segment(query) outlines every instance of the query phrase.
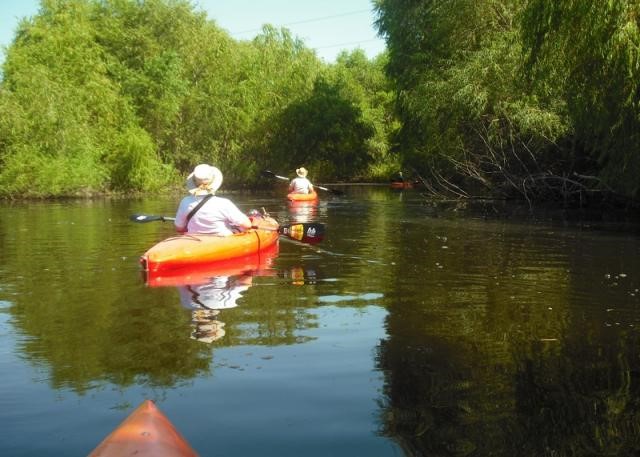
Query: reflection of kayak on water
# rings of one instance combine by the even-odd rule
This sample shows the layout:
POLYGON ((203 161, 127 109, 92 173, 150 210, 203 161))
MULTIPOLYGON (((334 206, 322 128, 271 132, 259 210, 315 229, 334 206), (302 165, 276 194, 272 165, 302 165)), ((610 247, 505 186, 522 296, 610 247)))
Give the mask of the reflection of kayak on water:
POLYGON ((293 221, 299 223, 305 223, 314 221, 317 217, 319 201, 317 200, 311 201, 297 200, 299 201, 289 200, 288 203, 289 213, 293 221))
POLYGON ((146 400, 135 410, 89 454, 89 457, 151 456, 169 456, 182 457, 199 455, 191 447, 169 420, 156 406, 152 401, 146 400))

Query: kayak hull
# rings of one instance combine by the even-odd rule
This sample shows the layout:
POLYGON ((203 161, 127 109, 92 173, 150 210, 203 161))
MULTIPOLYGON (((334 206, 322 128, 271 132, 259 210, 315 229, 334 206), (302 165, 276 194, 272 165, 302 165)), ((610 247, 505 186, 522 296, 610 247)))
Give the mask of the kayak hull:
POLYGON ((201 285, 210 283, 213 278, 219 276, 233 276, 247 274, 254 276, 267 276, 273 274, 272 265, 279 252, 279 246, 277 242, 258 252, 245 256, 218 261, 211 263, 195 264, 176 269, 152 272, 148 271, 142 273, 146 284, 150 287, 159 287, 192 285, 201 285))
POLYGON ((313 192, 305 194, 301 193, 288 193, 286 198, 290 201, 314 201, 318 199, 318 195, 316 191, 313 191, 313 192))
POLYGON ((208 264, 219 261, 247 256, 257 253, 272 246, 277 242, 279 237, 278 224, 274 219, 267 217, 255 221, 258 227, 244 232, 226 236, 222 236, 207 234, 182 234, 165 239, 152 247, 141 256, 140 262, 144 271, 149 272, 167 271, 197 265, 208 264))
POLYGON ((164 414, 150 400, 146 400, 135 410, 89 454, 89 457, 109 457, 133 455, 142 457, 147 456, 161 456, 190 457, 199 455, 192 448, 164 414))

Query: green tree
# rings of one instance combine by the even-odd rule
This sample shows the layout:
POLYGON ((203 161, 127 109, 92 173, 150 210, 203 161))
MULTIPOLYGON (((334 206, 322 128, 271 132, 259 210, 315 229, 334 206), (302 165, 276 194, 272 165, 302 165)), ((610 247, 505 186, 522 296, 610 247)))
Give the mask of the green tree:
POLYGON ((397 112, 403 125, 393 141, 404 153, 406 164, 422 172, 435 193, 467 197, 481 193, 531 199, 569 198, 585 190, 585 185, 572 179, 573 174, 588 169, 589 164, 576 159, 575 150, 561 146, 568 142, 572 126, 566 114, 566 104, 553 84, 533 84, 525 77, 519 18, 524 6, 523 1, 463 0, 440 2, 429 0, 400 1, 381 0, 376 2, 379 30, 387 37, 389 52, 388 74, 394 81, 398 95, 397 112))
POLYGON ((640 56, 640 4, 637 0, 556 2, 551 0, 529 0, 522 19, 523 40, 528 56, 529 72, 533 80, 542 84, 558 86, 567 104, 570 117, 575 130, 574 147, 598 164, 596 171, 610 187, 628 195, 637 196, 640 189, 640 56))
POLYGON ((298 166, 284 151, 281 121, 296 113, 306 115, 301 105, 310 101, 323 128, 305 125, 312 118, 293 120, 307 131, 303 139, 309 143, 295 146, 301 151, 317 147, 326 177, 346 176, 347 162, 358 165, 358 176, 375 176, 383 173, 378 165, 393 161, 385 139, 397 126, 389 112, 392 93, 381 70, 385 60, 367 61, 362 53, 344 54, 335 66, 327 65, 287 30, 267 25, 253 41, 235 41, 188 0, 43 0, 39 14, 22 22, 5 60, 0 92, 0 196, 52 196, 167 189, 180 185, 179 174, 185 175, 198 162, 214 163, 223 169, 227 186, 258 181, 259 169, 271 165, 276 158, 286 165, 298 166), (318 113, 322 103, 329 103, 327 112, 318 113))
POLYGON ((399 156, 391 151, 389 140, 395 133, 399 127, 399 123, 393 113, 395 94, 389 80, 384 73, 385 64, 389 61, 385 53, 369 61, 364 52, 360 49, 350 52, 343 51, 339 54, 335 64, 330 67, 326 73, 329 80, 340 89, 342 96, 358 106, 361 112, 360 121, 371 128, 373 133, 366 141, 367 154, 370 158, 368 169, 357 171, 363 178, 381 180, 386 180, 400 168, 399 156))
POLYGON ((333 176, 349 179, 363 175, 372 159, 367 144, 374 134, 373 127, 362 120, 362 110, 348 99, 342 96, 340 86, 333 85, 320 77, 316 82, 313 91, 308 98, 292 104, 284 110, 278 123, 270 148, 273 153, 274 163, 283 168, 304 165, 312 170, 315 179, 333 176))

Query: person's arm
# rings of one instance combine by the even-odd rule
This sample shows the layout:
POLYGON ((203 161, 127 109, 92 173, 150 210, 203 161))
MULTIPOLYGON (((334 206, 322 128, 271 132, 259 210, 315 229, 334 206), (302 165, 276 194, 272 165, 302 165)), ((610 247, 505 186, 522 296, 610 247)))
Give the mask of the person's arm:
POLYGON ((188 222, 187 220, 187 216, 189 212, 189 204, 190 202, 187 196, 180 202, 175 218, 174 224, 178 232, 183 233, 187 231, 187 226, 188 222))
POLYGON ((252 223, 248 216, 238 209, 236 205, 232 202, 226 199, 225 214, 228 224, 239 228, 244 231, 248 230, 252 227, 252 223))

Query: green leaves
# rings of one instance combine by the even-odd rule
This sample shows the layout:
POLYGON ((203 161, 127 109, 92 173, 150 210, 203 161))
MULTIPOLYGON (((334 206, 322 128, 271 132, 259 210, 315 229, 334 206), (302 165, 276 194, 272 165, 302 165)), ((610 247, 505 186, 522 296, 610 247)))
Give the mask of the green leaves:
POLYGON ((197 162, 212 162, 225 171, 225 183, 231 185, 256 180, 256 168, 275 165, 273 159, 279 160, 284 169, 292 169, 309 157, 323 165, 327 178, 359 166, 366 177, 369 163, 379 164, 389 160, 386 136, 396 126, 388 111, 394 98, 382 71, 382 62, 368 62, 363 54, 344 54, 335 70, 320 61, 312 50, 287 30, 267 25, 253 41, 235 41, 186 0, 113 1, 83 0, 62 1, 44 0, 39 14, 23 22, 7 54, 0 91, 0 195, 45 196, 152 190, 181 184, 179 175, 187 173, 197 162), (293 138, 295 147, 291 155, 285 141, 293 138), (282 122, 300 126, 294 133, 282 122), (39 164, 29 171, 27 163, 39 164), (317 125, 305 125, 313 118, 317 125))
POLYGON ((538 84, 550 84, 557 88, 556 95, 565 99, 575 134, 574 142, 584 146, 583 155, 598 163, 598 174, 617 191, 632 196, 637 196, 640 191, 640 114, 640 34, 638 20, 640 5, 634 0, 591 2, 554 2, 550 0, 536 0, 528 3, 523 18, 523 38, 529 58, 529 72, 538 84))

